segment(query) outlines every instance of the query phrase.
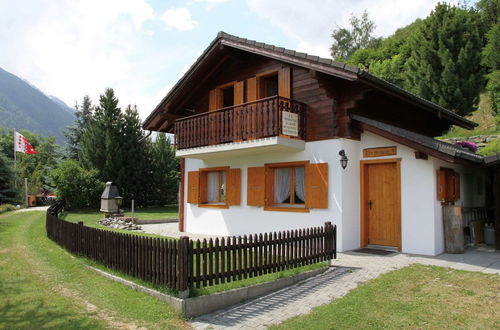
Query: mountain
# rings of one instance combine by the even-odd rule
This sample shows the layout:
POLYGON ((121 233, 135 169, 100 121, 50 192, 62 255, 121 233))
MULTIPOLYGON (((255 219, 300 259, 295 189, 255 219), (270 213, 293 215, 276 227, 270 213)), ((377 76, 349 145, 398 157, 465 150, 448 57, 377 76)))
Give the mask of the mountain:
POLYGON ((69 107, 62 101, 52 96, 48 96, 32 85, 16 76, 0 68, 0 127, 8 129, 14 128, 17 130, 25 129, 44 136, 55 136, 58 143, 63 144, 65 140, 63 130, 75 120, 74 110, 69 107))

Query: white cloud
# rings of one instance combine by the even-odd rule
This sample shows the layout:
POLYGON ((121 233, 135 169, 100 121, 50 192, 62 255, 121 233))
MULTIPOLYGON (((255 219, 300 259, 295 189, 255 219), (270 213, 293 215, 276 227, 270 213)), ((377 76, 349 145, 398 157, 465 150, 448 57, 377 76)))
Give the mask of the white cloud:
POLYGON ((383 0, 374 1, 368 0, 333 0, 299 1, 277 0, 273 1, 263 0, 247 0, 248 8, 260 17, 266 19, 279 28, 290 38, 298 42, 297 50, 325 57, 330 57, 329 48, 332 44, 331 33, 337 26, 348 26, 351 14, 359 15, 366 9, 370 17, 376 24, 375 35, 380 36, 388 36, 396 30, 412 22, 418 18, 423 18, 429 14, 439 0, 421 0, 417 1, 383 0))
POLYGON ((198 24, 198 22, 192 19, 190 10, 187 8, 178 8, 166 10, 162 16, 162 19, 169 30, 175 29, 181 31, 186 31, 194 29, 198 24))
POLYGON ((131 73, 138 71, 134 55, 140 47, 145 22, 154 18, 154 11, 145 0, 113 0, 59 1, 41 0, 29 6, 16 1, 0 1, 0 17, 3 26, 9 26, 9 29, 0 29, 0 44, 9 45, 8 50, 0 52, 0 66, 9 71, 29 81, 46 93, 57 96, 72 106, 86 94, 90 95, 94 102, 98 102, 98 96, 107 87, 115 87, 118 97, 122 93, 129 96, 133 91, 133 86, 127 85, 125 81, 139 78, 131 73))
MULTIPOLYGON (((155 108, 173 87, 173 84, 169 84, 161 88, 150 94, 148 93, 141 93, 135 92, 128 94, 128 97, 120 99, 120 103, 123 108, 127 104, 137 105, 140 117, 144 120, 155 108)), ((120 90, 117 91, 119 94, 120 90)))
POLYGON ((192 3, 195 4, 205 4, 207 9, 209 10, 220 4, 230 1, 231 0, 193 0, 192 3))

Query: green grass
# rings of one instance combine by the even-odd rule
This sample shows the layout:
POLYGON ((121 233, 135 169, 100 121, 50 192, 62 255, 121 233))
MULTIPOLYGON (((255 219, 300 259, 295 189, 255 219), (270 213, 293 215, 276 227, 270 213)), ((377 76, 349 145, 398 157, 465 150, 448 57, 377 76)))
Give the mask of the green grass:
POLYGON ((309 314, 288 320, 272 329, 415 329, 458 329, 487 329, 500 328, 500 276, 455 270, 433 266, 414 265, 383 275, 355 289, 342 298, 316 308, 309 314))
MULTIPOLYGON (((70 222, 76 223, 83 220, 85 226, 101 229, 125 233, 132 233, 136 235, 149 237, 168 238, 164 236, 133 231, 112 228, 98 224, 97 221, 104 217, 102 212, 91 210, 69 210, 60 215, 60 218, 70 222)), ((159 208, 145 208, 137 209, 133 216, 143 220, 150 219, 173 219, 178 218, 178 206, 176 205, 159 208)), ((125 216, 131 216, 131 212, 125 212, 125 216)))
POLYGON ((488 95, 485 93, 480 95, 480 100, 478 109, 466 118, 479 124, 474 130, 469 130, 455 126, 454 126, 444 135, 439 138, 444 138, 459 137, 465 139, 477 135, 491 135, 500 134, 500 131, 497 126, 500 123, 497 123, 491 109, 490 101, 488 95))
POLYGON ((87 268, 84 259, 72 256, 45 236, 45 212, 25 212, 0 215, 0 328, 22 328, 26 329, 45 328, 90 328, 94 329, 143 327, 148 328, 187 328, 180 315, 169 306, 148 295, 138 292, 98 275, 87 268))
POLYGON ((484 156, 488 156, 495 155, 495 154, 500 153, 500 139, 497 139, 489 143, 488 144, 488 145, 482 149, 478 151, 478 153, 484 156))
POLYGON ((199 288, 195 288, 190 292, 190 296, 197 296, 206 295, 218 292, 244 287, 275 280, 282 278, 291 277, 300 273, 304 272, 328 267, 327 263, 322 262, 313 264, 293 269, 290 269, 275 273, 268 274, 245 279, 239 281, 235 281, 227 283, 204 287, 199 288))

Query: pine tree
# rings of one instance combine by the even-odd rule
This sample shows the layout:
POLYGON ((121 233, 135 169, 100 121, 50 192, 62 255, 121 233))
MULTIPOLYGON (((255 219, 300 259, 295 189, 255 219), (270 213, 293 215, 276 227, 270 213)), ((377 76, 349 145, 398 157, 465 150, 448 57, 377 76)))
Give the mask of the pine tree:
POLYGON ((121 155, 123 161, 122 165, 118 170, 117 182, 119 186, 122 196, 125 197, 125 201, 128 205, 131 199, 135 199, 136 205, 143 205, 148 204, 151 198, 151 186, 157 178, 154 177, 151 170, 152 164, 149 160, 149 149, 148 141, 144 138, 144 134, 141 128, 141 123, 136 106, 128 105, 122 118, 121 155))
POLYGON ((479 99, 479 94, 483 84, 483 70, 480 63, 482 40, 479 25, 479 15, 472 9, 459 8, 443 3, 439 3, 429 17, 425 19, 418 32, 410 41, 411 54, 406 63, 405 87, 426 99, 430 100, 461 115, 466 115, 475 110, 479 99))
POLYGON ((15 203, 17 196, 17 191, 14 185, 14 173, 8 161, 4 155, 0 154, 0 204, 7 203, 15 203))
POLYGON ((163 205, 177 202, 178 197, 180 162, 175 156, 175 151, 171 145, 170 140, 164 133, 160 133, 152 144, 153 163, 154 167, 153 171, 158 179, 154 181, 155 198, 155 204, 163 205))
POLYGON ((122 115, 121 110, 118 106, 118 99, 116 98, 112 89, 108 88, 100 97, 99 105, 95 109, 92 115, 87 120, 87 124, 81 139, 81 150, 80 155, 83 166, 88 169, 96 168, 99 172, 99 179, 104 182, 108 181, 112 181, 116 182, 118 175, 118 171, 121 166, 122 161, 120 144, 121 140, 121 135, 122 115))
POLYGON ((75 106, 76 111, 75 113, 76 119, 74 124, 65 129, 64 134, 66 138, 66 152, 69 158, 77 160, 79 156, 81 149, 80 142, 81 144, 81 138, 89 120, 92 114, 92 106, 91 101, 88 95, 84 95, 81 107, 77 103, 75 106))

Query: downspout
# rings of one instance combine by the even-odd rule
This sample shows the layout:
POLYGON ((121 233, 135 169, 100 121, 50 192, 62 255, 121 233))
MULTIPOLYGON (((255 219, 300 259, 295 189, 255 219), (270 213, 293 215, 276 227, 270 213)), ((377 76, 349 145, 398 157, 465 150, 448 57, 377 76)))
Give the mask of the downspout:
POLYGON ((147 138, 152 134, 152 132, 150 129, 148 134, 144 136, 139 139, 139 142, 141 142, 147 138))

